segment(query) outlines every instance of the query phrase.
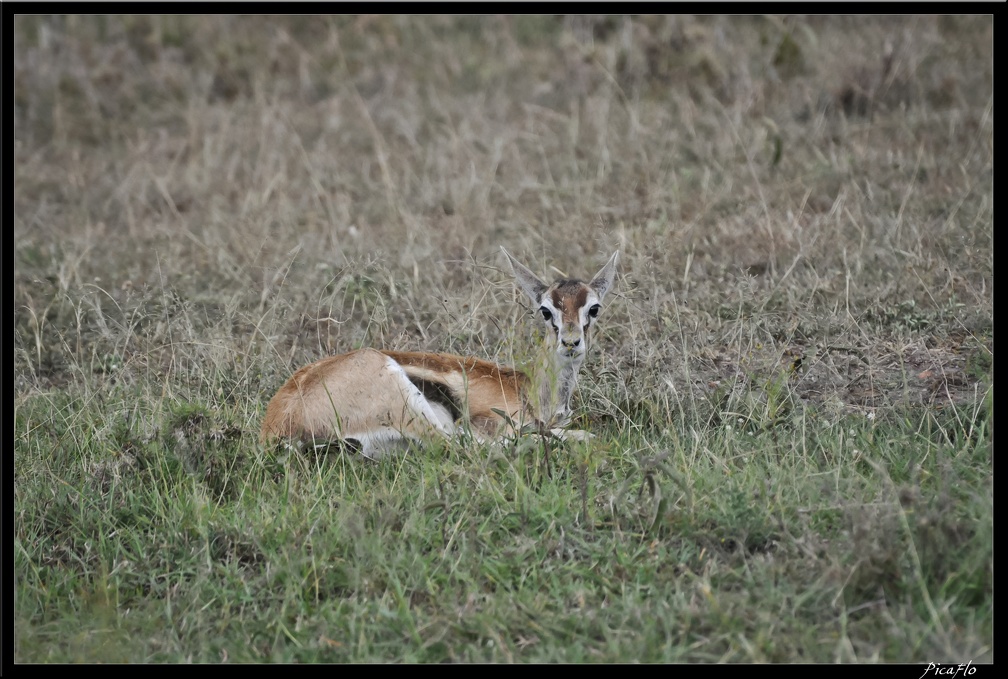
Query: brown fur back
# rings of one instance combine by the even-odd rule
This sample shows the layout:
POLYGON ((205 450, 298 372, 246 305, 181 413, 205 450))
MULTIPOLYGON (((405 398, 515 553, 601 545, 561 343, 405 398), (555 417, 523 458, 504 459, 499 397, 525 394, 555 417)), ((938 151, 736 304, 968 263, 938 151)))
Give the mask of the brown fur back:
POLYGON ((446 386, 451 392, 464 415, 467 409, 471 426, 488 436, 495 435, 505 421, 494 410, 504 411, 516 424, 527 418, 525 414, 526 403, 524 395, 529 379, 524 373, 486 360, 443 353, 381 351, 402 366, 411 380, 425 379, 435 381, 446 386))
POLYGON ((301 368, 281 387, 269 403, 261 431, 261 438, 265 441, 278 437, 310 439, 315 438, 349 437, 358 432, 388 427, 419 436, 430 433, 428 428, 406 414, 401 383, 388 374, 387 356, 396 362, 410 380, 429 400, 441 402, 451 414, 468 418, 471 426, 484 436, 495 436, 506 423, 497 411, 503 412, 517 424, 527 419, 524 393, 529 379, 521 372, 480 359, 441 353, 362 350, 325 358, 301 368))

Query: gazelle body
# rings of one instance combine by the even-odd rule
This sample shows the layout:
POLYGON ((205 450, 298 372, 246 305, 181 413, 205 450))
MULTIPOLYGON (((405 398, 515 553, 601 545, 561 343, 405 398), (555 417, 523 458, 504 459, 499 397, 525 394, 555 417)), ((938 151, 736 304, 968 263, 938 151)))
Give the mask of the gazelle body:
POLYGON ((263 442, 281 438, 321 441, 343 440, 357 442, 363 455, 374 458, 410 442, 434 437, 451 438, 466 430, 480 441, 493 441, 504 435, 514 435, 527 424, 559 435, 583 439, 584 433, 563 430, 569 419, 570 401, 602 300, 614 282, 619 252, 615 253, 589 283, 567 278, 548 285, 504 250, 519 286, 536 306, 547 328, 542 354, 532 376, 485 360, 442 353, 408 352, 362 349, 322 359, 299 369, 277 392, 268 405, 261 432, 263 442))

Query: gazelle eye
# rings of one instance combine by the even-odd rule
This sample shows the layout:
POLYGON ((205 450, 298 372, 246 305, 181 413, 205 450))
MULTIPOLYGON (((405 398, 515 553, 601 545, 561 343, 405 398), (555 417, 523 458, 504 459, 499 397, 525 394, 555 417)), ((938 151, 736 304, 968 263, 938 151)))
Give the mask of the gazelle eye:
POLYGON ((595 318, 598 314, 600 309, 600 304, 593 304, 589 309, 588 314, 591 318, 595 318))
POLYGON ((541 307, 539 311, 543 315, 544 320, 549 321, 552 319, 552 314, 549 309, 545 307, 541 307))

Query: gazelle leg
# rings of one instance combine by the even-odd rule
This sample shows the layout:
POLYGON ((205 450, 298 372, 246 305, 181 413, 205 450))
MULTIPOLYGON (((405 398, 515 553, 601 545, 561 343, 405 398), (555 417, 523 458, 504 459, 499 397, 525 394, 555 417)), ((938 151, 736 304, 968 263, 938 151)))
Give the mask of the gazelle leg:
POLYGON ((399 453, 406 449, 412 441, 430 437, 450 439, 456 434, 456 427, 448 410, 442 405, 430 402, 409 379, 403 368, 390 357, 383 357, 385 363, 373 388, 376 392, 373 396, 382 398, 388 405, 378 416, 359 426, 344 431, 343 438, 359 442, 361 455, 371 459, 379 459, 391 453, 399 453))

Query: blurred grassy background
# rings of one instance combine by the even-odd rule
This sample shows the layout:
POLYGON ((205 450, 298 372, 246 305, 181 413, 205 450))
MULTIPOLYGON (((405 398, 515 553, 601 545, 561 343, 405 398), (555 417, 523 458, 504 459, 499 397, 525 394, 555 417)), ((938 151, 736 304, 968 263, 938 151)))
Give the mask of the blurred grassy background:
MULTIPOLYGON (((487 295, 487 283, 510 285, 495 269, 502 243, 535 266, 588 276, 615 248, 623 248, 624 302, 609 321, 626 326, 604 353, 631 368, 660 361, 681 366, 683 347, 667 353, 661 335, 689 326, 698 350, 717 352, 722 325, 757 310, 774 361, 789 344, 805 345, 840 334, 882 366, 891 352, 872 333, 936 322, 956 339, 991 332, 992 46, 991 17, 402 17, 26 16, 17 18, 15 80, 15 285, 17 374, 22 383, 61 381, 80 359, 67 352, 122 354, 79 309, 73 343, 56 341, 67 329, 41 314, 59 291, 73 286, 123 323, 173 302, 197 306, 187 324, 223 325, 216 340, 244 352, 274 348, 290 364, 362 343, 494 353, 512 300, 501 289, 487 295), (400 287, 411 304, 392 303, 400 287)), ((713 379, 718 356, 700 356, 699 369, 713 379)))

